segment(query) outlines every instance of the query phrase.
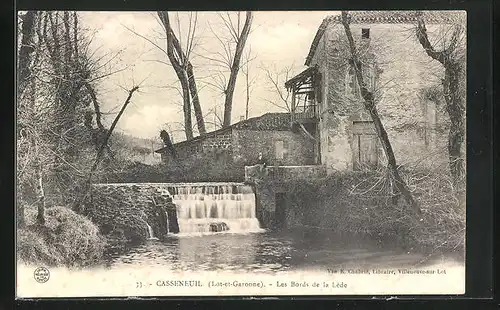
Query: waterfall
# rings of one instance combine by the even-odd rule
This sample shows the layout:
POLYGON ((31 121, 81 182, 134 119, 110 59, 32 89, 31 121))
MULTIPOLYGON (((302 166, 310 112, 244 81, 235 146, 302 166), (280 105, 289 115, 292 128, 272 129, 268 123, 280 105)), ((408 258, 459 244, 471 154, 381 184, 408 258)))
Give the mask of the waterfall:
POLYGON ((150 240, 156 240, 159 238, 154 237, 154 232, 151 226, 146 222, 147 227, 149 236, 148 240, 149 239, 150 240))
POLYGON ((165 222, 166 229, 166 233, 169 233, 169 219, 168 212, 165 211, 164 215, 165 213, 166 224, 165 222))
POLYGON ((177 206, 177 213, 180 233, 201 233, 227 231, 233 233, 257 232, 262 230, 256 217, 256 212, 255 195, 251 187, 240 183, 187 183, 185 184, 172 184, 168 186, 174 202, 177 206))

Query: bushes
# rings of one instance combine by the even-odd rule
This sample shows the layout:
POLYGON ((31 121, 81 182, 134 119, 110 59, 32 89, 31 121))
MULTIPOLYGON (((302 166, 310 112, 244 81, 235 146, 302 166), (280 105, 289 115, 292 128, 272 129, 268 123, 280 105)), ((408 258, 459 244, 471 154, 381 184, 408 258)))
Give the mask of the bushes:
POLYGON ((177 163, 152 165, 137 163, 132 164, 127 167, 120 173, 109 174, 106 180, 101 180, 108 183, 149 182, 244 182, 244 165, 238 165, 228 161, 225 163, 203 156, 194 156, 182 160, 177 163))
POLYGON ((44 264, 49 266, 62 265, 70 267, 76 267, 90 265, 99 261, 103 254, 106 242, 104 238, 99 232, 98 227, 85 217, 76 213, 69 209, 64 207, 52 207, 45 210, 46 226, 35 226, 36 210, 29 208, 25 210, 26 222, 27 227, 18 229, 18 238, 17 247, 18 259, 26 263, 44 264))
POLYGON ((407 169, 402 173, 422 209, 422 218, 416 220, 411 218, 402 198, 392 192, 392 188, 387 172, 383 170, 371 172, 351 172, 337 173, 322 179, 314 180, 295 180, 287 182, 286 187, 289 193, 288 198, 296 214, 302 214, 302 223, 319 228, 333 229, 338 232, 356 234, 367 234, 381 241, 395 243, 410 248, 425 250, 441 249, 446 250, 462 250, 464 245, 465 221, 465 207, 458 197, 465 195, 462 191, 453 187, 449 175, 445 171, 427 170, 421 169, 411 171, 407 169), (317 200, 317 205, 311 205, 311 201, 317 200))
POLYGON ((155 196, 159 195, 157 186, 145 184, 140 185, 102 185, 94 187, 92 191, 92 199, 85 208, 86 215, 95 223, 100 227, 102 233, 109 239, 113 246, 117 246, 129 243, 138 243, 146 240, 149 236, 148 225, 152 227, 156 236, 160 235, 159 227, 161 226, 160 220, 157 213, 157 208, 154 201, 155 196))

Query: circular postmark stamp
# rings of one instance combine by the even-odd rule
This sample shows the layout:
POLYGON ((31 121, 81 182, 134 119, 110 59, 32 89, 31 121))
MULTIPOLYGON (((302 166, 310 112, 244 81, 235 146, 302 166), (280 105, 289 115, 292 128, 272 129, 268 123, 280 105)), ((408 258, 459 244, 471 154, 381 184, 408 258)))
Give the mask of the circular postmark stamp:
POLYGON ((48 281, 50 277, 50 273, 48 269, 44 267, 39 267, 35 269, 34 274, 34 278, 37 282, 42 283, 44 283, 48 281))

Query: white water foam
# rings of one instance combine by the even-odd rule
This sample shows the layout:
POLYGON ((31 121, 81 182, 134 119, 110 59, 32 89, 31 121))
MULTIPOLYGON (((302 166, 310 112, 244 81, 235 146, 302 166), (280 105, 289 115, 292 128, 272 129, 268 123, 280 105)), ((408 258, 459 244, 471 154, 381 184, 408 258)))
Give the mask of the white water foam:
POLYGON ((146 222, 147 227, 149 236, 149 238, 147 239, 152 240, 157 240, 159 239, 154 236, 154 232, 151 226, 146 222))
POLYGON ((256 213, 255 194, 250 186, 239 184, 180 184, 169 188, 173 201, 177 206, 177 211, 179 227, 181 235, 190 234, 202 234, 211 233, 210 224, 221 223, 227 224, 229 230, 223 232, 232 233, 240 233, 259 232, 264 231, 260 228, 256 213))

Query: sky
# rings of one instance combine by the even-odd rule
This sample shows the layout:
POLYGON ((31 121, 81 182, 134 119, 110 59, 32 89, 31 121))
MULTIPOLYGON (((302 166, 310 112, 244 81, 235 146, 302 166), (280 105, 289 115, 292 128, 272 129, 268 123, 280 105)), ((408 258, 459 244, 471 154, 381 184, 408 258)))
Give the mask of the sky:
MULTIPOLYGON (((178 90, 178 81, 165 53, 160 49, 165 49, 164 32, 156 12, 81 12, 82 24, 88 29, 92 37, 90 48, 95 57, 102 57, 102 62, 108 64, 102 68, 104 72, 114 73, 100 80, 97 88, 106 123, 110 124, 126 98, 129 90, 139 83, 139 92, 134 95, 131 102, 118 123, 117 129, 133 136, 144 138, 158 138, 160 129, 167 129, 172 135, 175 142, 186 140, 180 124, 183 120, 181 103, 182 99, 178 90)), ((338 12, 329 11, 291 12, 255 12, 250 34, 244 52, 250 51, 249 78, 254 81, 251 88, 249 111, 249 117, 258 116, 268 112, 284 112, 269 102, 280 102, 269 81, 263 68, 269 69, 271 73, 279 72, 290 66, 295 75, 305 68, 304 63, 313 39, 319 26, 324 18, 338 12)), ((208 130, 213 130, 214 110, 216 106, 221 116, 224 97, 218 89, 214 87, 216 68, 213 61, 208 61, 205 57, 220 58, 217 52, 222 52, 221 44, 215 36, 226 37, 228 33, 222 22, 221 16, 227 16, 225 12, 198 12, 195 33, 195 44, 191 57, 197 79, 200 100, 208 130)), ((240 70, 234 95, 232 122, 236 122, 245 115, 246 95, 245 77, 240 70)), ((176 33, 184 45, 188 32, 188 19, 191 13, 185 12, 180 13, 170 12, 170 19, 176 33)), ((234 20, 236 13, 231 11, 230 15, 234 20)), ((279 80, 280 86, 286 81, 279 80)))

